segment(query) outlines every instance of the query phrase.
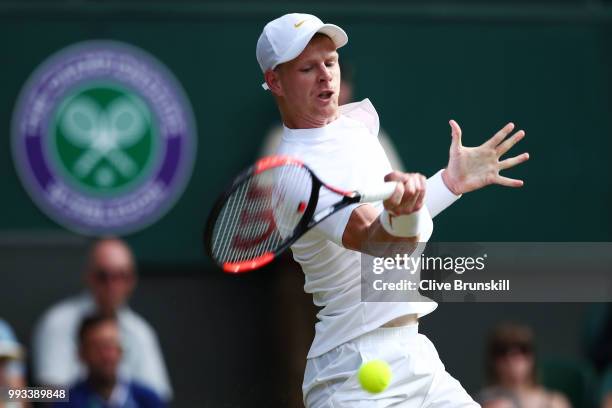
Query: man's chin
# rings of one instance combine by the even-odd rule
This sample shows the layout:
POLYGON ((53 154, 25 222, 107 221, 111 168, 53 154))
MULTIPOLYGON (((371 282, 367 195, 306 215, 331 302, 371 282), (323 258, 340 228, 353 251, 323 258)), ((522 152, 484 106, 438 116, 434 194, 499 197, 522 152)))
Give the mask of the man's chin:
POLYGON ((322 107, 319 107, 318 111, 319 115, 320 116, 326 119, 326 123, 335 120, 338 116, 339 112, 337 103, 331 103, 330 105, 322 107))
POLYGON ((89 380, 94 383, 101 386, 113 386, 118 381, 117 370, 115 369, 112 370, 107 368, 103 368, 98 371, 92 372, 90 375, 89 380))
POLYGON ((112 301, 98 306, 98 313, 99 313, 106 317, 114 317, 119 309, 123 306, 123 302, 118 302, 112 301))

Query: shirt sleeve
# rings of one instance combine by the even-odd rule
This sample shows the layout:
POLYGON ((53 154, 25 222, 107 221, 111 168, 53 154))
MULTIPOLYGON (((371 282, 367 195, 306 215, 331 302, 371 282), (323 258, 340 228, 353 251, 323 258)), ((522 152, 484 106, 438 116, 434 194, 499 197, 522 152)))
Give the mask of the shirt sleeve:
POLYGON ((434 176, 430 177, 427 181, 425 203, 429 211, 432 219, 439 214, 461 197, 461 195, 456 195, 450 191, 444 182, 441 175, 443 170, 439 170, 434 176))
POLYGON ((44 317, 35 330, 33 337, 33 358, 34 378, 36 383, 40 385, 50 385, 67 386, 72 384, 79 377, 79 363, 77 359, 77 351, 75 342, 73 336, 73 330, 70 329, 69 324, 58 324, 56 316, 52 314, 44 317))
POLYGON ((149 385, 164 401, 170 401, 173 396, 173 392, 170 383, 166 367, 162 356, 162 352, 156 335, 152 328, 143 324, 138 335, 140 339, 139 343, 141 348, 138 352, 140 357, 137 369, 138 373, 133 373, 135 378, 137 378, 149 385))
POLYGON ((166 403, 160 399, 158 395, 151 389, 141 384, 132 383, 130 386, 132 395, 134 396, 139 407, 156 408, 163 408, 167 407, 166 403))
POLYGON ((356 203, 358 204, 353 204, 335 213, 315 227, 317 231, 324 235, 327 239, 336 244, 343 247, 342 239, 343 235, 352 213, 356 208, 367 203, 356 203))

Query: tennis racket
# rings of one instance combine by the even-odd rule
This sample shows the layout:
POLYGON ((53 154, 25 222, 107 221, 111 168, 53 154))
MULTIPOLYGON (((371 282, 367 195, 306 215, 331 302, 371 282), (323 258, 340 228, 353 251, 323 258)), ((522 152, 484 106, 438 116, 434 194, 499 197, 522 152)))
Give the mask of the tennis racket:
POLYGON ((354 203, 373 202, 389 198, 395 190, 396 182, 381 183, 376 189, 345 191, 326 184, 317 177, 311 169, 298 159, 288 156, 270 156, 260 160, 237 176, 231 184, 217 200, 209 216, 204 232, 204 241, 206 250, 213 260, 227 273, 243 273, 259 268, 271 262, 309 230, 333 214, 354 203), (322 189, 326 189, 337 195, 338 199, 332 206, 316 211, 322 189))

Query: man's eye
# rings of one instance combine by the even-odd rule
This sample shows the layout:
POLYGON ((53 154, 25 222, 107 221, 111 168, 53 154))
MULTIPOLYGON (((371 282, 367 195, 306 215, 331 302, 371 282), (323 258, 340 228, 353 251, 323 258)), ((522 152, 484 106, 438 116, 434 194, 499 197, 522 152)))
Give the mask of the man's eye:
POLYGON ((327 67, 331 67, 335 65, 335 61, 329 61, 331 62, 327 62, 326 65, 327 67))
POLYGON ((311 67, 305 67, 299 70, 302 72, 309 72, 311 69, 311 67))

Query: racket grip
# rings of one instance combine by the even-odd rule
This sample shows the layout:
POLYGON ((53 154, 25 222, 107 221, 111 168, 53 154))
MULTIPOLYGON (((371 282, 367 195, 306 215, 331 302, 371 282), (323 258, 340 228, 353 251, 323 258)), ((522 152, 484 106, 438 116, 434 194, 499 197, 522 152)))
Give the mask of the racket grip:
POLYGON ((392 195, 395 190, 396 186, 398 182, 393 181, 391 182, 386 182, 378 187, 359 192, 361 197, 359 202, 374 202, 388 199, 392 195))

